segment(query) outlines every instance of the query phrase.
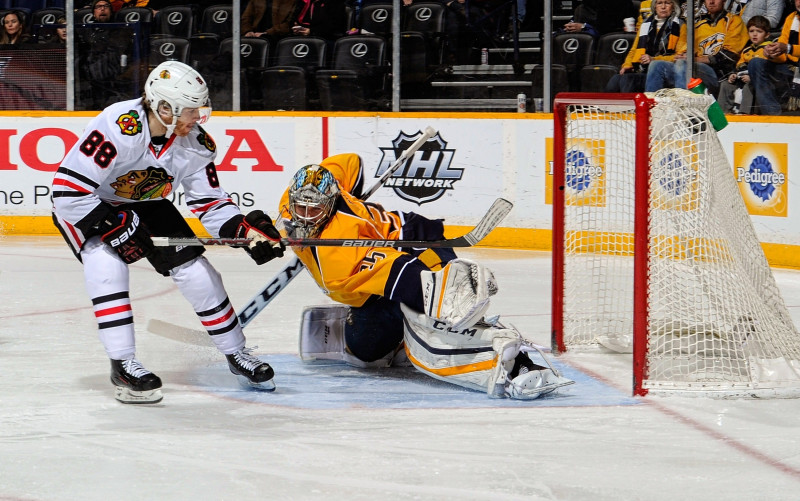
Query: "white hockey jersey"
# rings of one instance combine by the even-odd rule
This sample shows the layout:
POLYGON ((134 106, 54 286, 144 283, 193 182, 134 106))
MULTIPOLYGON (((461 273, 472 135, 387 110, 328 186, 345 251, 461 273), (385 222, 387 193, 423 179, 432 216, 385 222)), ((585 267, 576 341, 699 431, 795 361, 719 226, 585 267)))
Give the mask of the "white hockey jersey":
POLYGON ((83 232, 108 210, 102 201, 113 206, 125 203, 153 201, 169 197, 179 184, 184 188, 186 203, 211 235, 219 236, 219 229, 224 223, 240 213, 239 208, 219 185, 215 167, 216 146, 212 138, 197 124, 186 137, 171 136, 161 148, 153 147, 142 100, 137 99, 110 105, 90 122, 78 142, 66 155, 54 177, 53 190, 54 214, 79 250, 85 239, 83 232))

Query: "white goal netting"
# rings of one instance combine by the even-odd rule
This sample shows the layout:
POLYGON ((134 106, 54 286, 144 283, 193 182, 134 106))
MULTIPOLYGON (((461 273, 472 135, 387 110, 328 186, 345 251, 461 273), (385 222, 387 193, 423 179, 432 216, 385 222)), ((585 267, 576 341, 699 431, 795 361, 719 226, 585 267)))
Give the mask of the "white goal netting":
POLYGON ((566 106, 564 143, 563 266, 563 344, 569 348, 596 347, 622 352, 633 351, 636 319, 644 320, 638 338, 643 392, 652 391, 742 397, 800 396, 800 338, 787 310, 764 255, 729 164, 705 111, 712 98, 674 89, 649 96, 656 102, 650 111, 648 194, 635 192, 636 127, 648 127, 648 121, 636 120, 635 104, 593 104, 585 102, 566 106), (644 250, 647 259, 634 260, 634 215, 638 203, 649 221, 644 250), (646 289, 646 308, 634 309, 634 288, 646 289), (639 266, 646 279, 634 285, 634 267, 639 266))

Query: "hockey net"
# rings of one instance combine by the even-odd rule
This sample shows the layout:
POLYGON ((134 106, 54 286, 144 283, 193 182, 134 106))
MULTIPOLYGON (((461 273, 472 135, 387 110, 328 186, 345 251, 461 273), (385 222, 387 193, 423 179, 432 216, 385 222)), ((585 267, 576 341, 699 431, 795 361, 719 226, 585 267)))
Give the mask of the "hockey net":
POLYGON ((561 94, 555 104, 553 218, 553 348, 557 351, 591 349, 633 353, 634 394, 644 395, 650 392, 729 397, 800 397, 800 339, 768 265, 722 147, 705 113, 713 98, 671 88, 654 94, 561 94))

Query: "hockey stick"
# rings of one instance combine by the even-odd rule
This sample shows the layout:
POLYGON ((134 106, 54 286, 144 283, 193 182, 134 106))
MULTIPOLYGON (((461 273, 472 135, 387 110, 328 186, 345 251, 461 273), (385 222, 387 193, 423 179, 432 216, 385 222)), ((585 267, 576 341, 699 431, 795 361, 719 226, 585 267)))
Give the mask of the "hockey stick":
MULTIPOLYGON (((514 205, 506 199, 498 198, 476 226, 469 232, 459 237, 434 241, 414 240, 343 239, 293 238, 284 238, 280 240, 287 246, 314 247, 324 246, 345 247, 390 247, 394 248, 409 247, 422 248, 467 247, 473 246, 484 238, 502 221, 514 205)), ((241 245, 246 247, 253 239, 235 239, 152 237, 154 245, 160 246, 241 245)))
MULTIPOLYGON (((295 256, 256 294, 238 314, 240 324, 243 328, 257 315, 266 308, 269 304, 304 268, 302 262, 295 256)), ((423 132, 395 161, 381 176, 376 183, 361 196, 361 200, 366 200, 371 196, 411 157, 431 138, 437 134, 436 130, 428 125, 423 132)), ((157 334, 166 331, 170 324, 160 321, 151 320, 147 329, 157 334)), ((175 326, 180 329, 184 328, 175 326)))

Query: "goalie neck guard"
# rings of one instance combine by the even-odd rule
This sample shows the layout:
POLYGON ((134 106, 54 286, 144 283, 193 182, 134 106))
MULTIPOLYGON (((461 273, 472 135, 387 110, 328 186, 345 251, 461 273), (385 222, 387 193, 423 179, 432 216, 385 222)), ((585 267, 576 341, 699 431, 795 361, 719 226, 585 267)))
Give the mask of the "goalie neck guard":
POLYGON ((158 121, 167 128, 166 137, 171 136, 179 118, 185 110, 198 110, 200 116, 199 125, 207 122, 211 113, 211 107, 209 97, 209 91, 205 81, 199 73, 191 67, 178 61, 165 61, 152 70, 146 81, 144 92, 146 101, 158 121), (168 124, 162 118, 159 112, 166 107, 172 115, 172 121, 168 124))
POLYGON ((294 175, 289 190, 289 211, 292 217, 291 224, 294 238, 306 238, 316 236, 325 225, 333 213, 335 204, 339 194, 339 190, 336 180, 330 171, 319 165, 311 164, 303 167, 294 175))

